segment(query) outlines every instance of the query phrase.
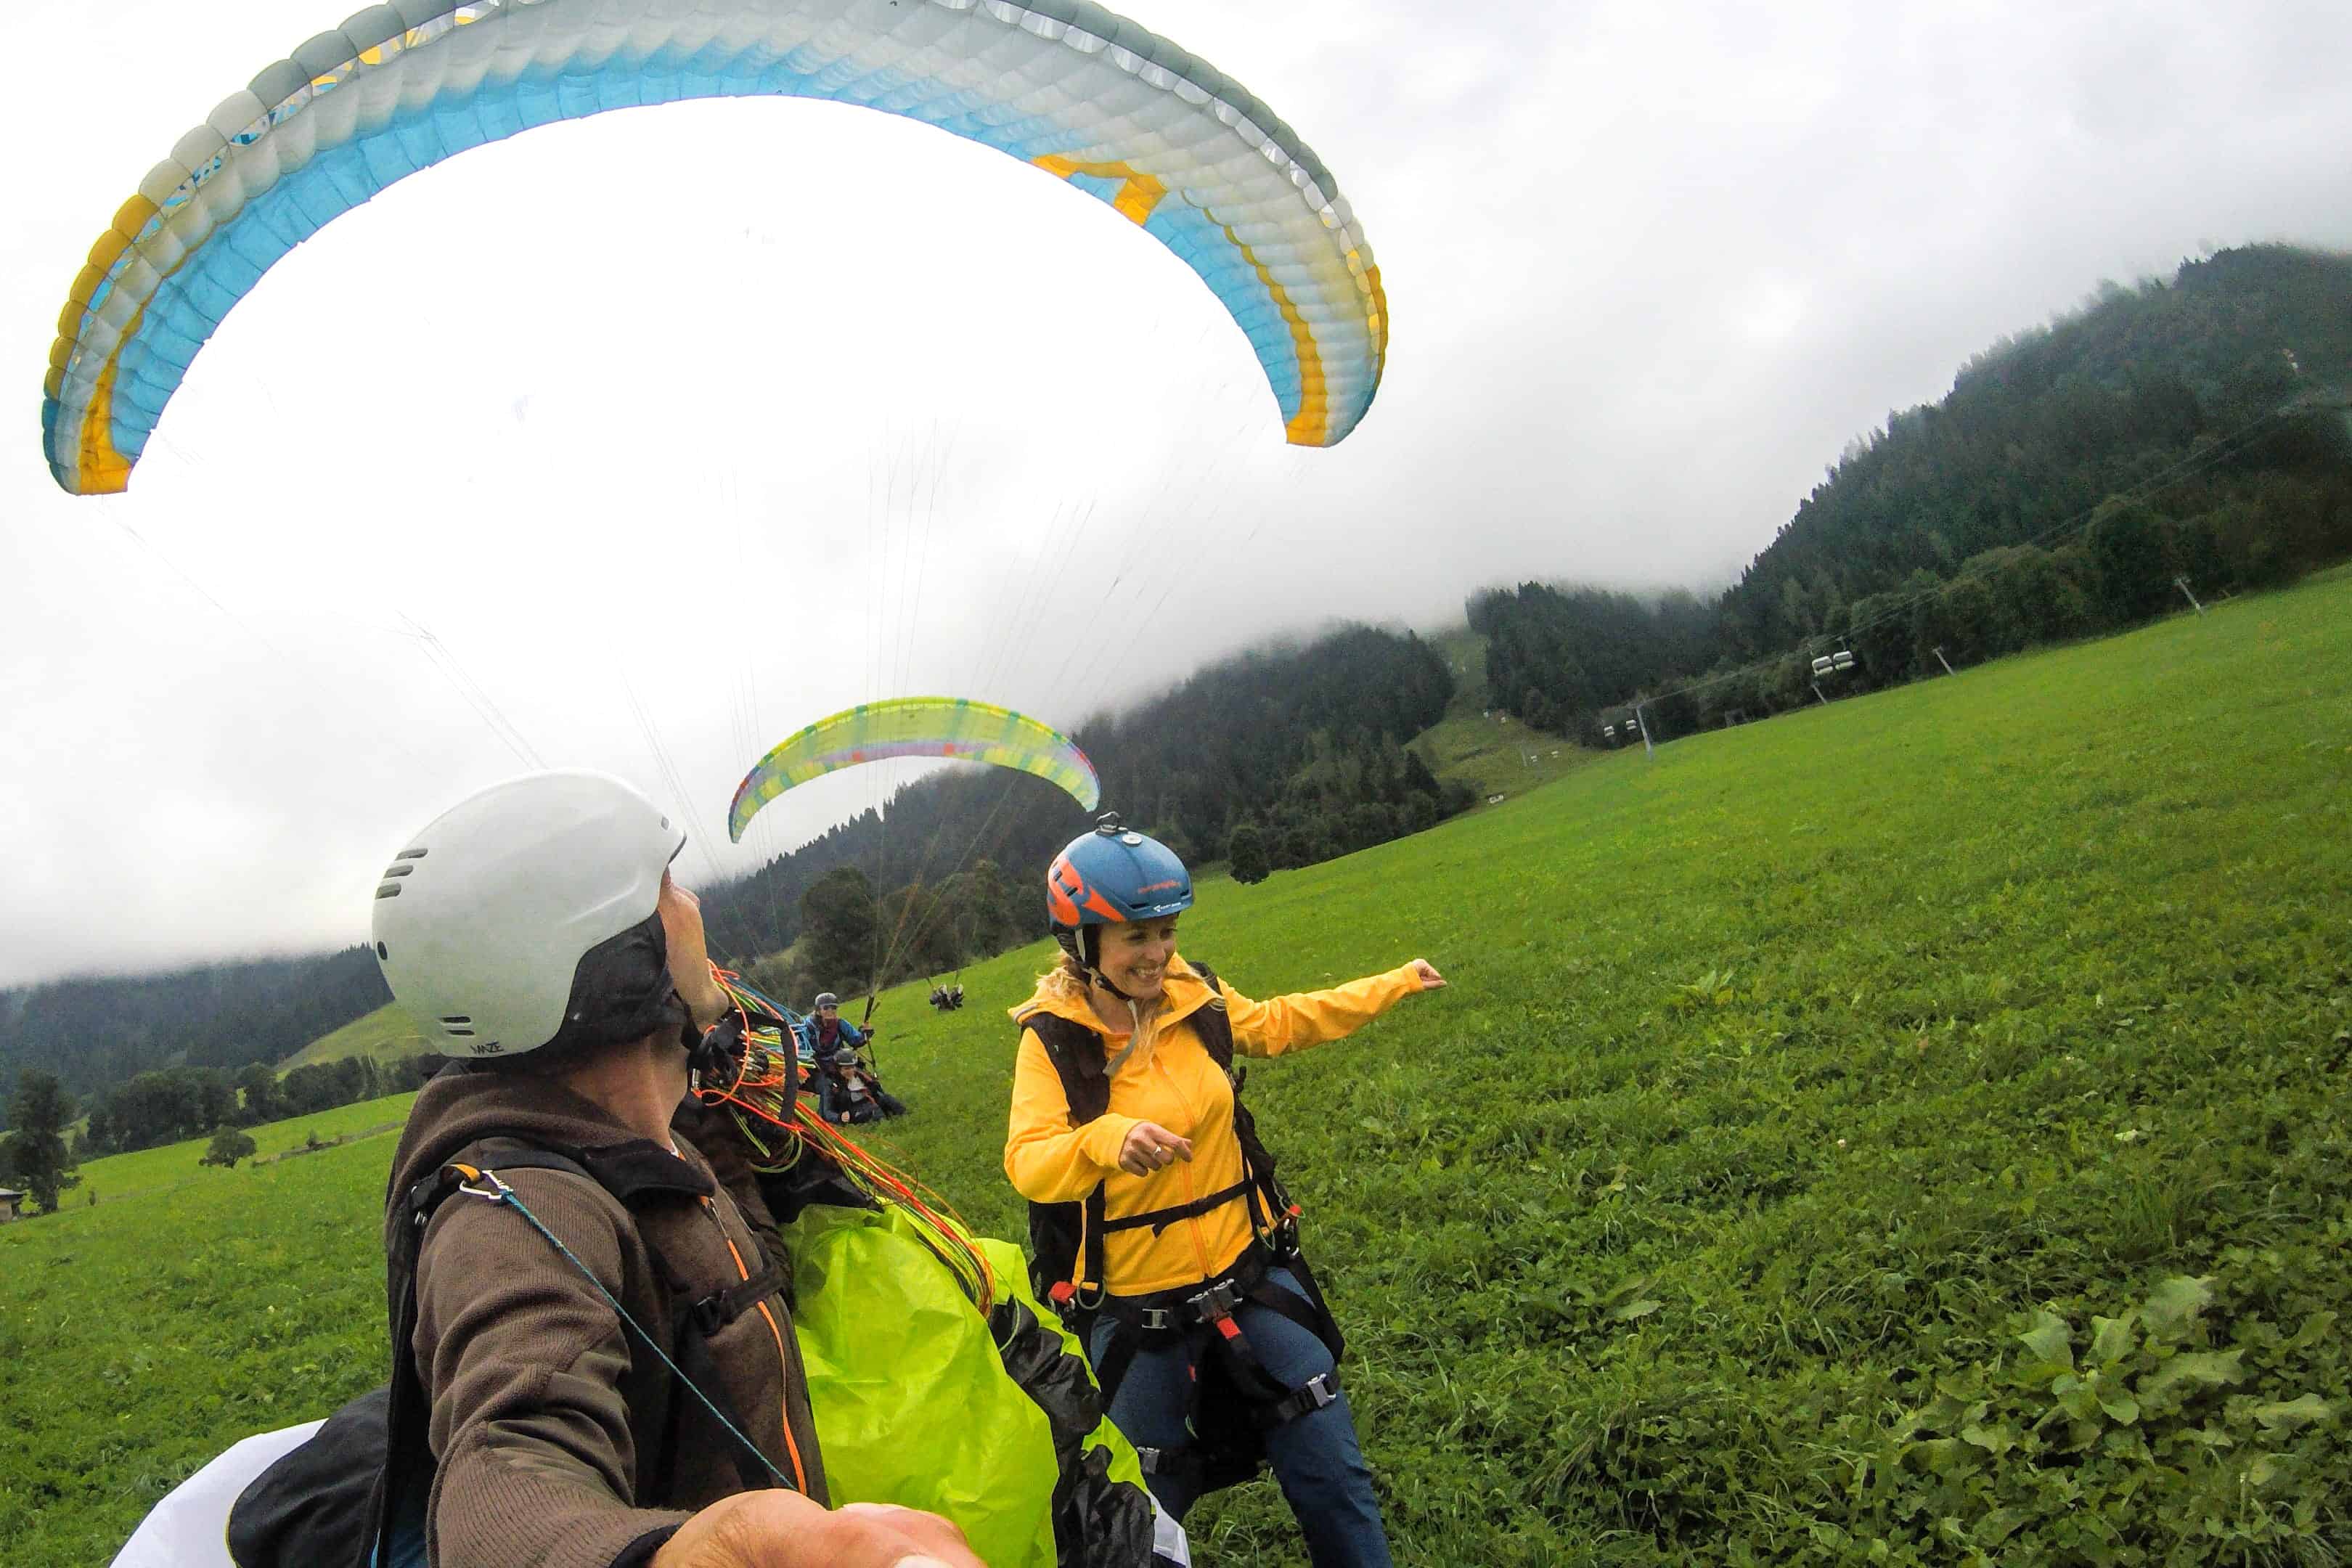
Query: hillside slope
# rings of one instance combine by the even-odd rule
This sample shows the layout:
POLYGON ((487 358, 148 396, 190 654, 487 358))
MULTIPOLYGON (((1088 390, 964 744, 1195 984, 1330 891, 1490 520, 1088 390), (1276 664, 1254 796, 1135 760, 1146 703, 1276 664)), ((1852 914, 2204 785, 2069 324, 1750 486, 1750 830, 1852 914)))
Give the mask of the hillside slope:
POLYGON ((406 1061, 417 1056, 435 1053, 436 1048, 396 1002, 387 1004, 316 1039, 276 1064, 281 1075, 295 1068, 361 1056, 386 1065, 406 1061))
POLYGON ((1564 738, 1535 731, 1516 718, 1494 709, 1486 677, 1487 638, 1465 628, 1432 638, 1456 681, 1455 691, 1442 720, 1412 739, 1412 747, 1422 753, 1442 784, 1460 782, 1474 791, 1480 803, 1474 810, 1492 809, 1487 797, 1499 794, 1509 799, 1557 778, 1591 760, 1596 753, 1564 738))

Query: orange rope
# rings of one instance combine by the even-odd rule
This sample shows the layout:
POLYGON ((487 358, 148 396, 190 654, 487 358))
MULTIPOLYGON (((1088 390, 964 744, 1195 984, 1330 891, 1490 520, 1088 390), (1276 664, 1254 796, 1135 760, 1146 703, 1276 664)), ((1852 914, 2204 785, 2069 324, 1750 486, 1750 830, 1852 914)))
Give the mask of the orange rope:
POLYGON ((783 1171, 797 1163, 801 1149, 812 1147, 833 1160, 857 1187, 885 1205, 895 1205, 912 1216, 928 1245, 963 1279, 977 1309, 985 1316, 997 1298, 996 1278, 984 1254, 970 1241, 971 1227, 941 1195, 856 1142, 803 1104, 798 1093, 799 1069, 796 1047, 783 1043, 793 1034, 789 1018, 779 1018, 773 1029, 754 1026, 751 1010, 772 1016, 756 993, 735 983, 738 976, 713 964, 713 972, 744 1025, 745 1056, 738 1078, 724 1087, 704 1086, 698 1096, 705 1106, 728 1108, 767 1163, 754 1163, 754 1170, 783 1171), (751 1122, 784 1133, 792 1146, 789 1156, 770 1151, 751 1122), (774 1046, 756 1037, 763 1033, 774 1036, 774 1046))

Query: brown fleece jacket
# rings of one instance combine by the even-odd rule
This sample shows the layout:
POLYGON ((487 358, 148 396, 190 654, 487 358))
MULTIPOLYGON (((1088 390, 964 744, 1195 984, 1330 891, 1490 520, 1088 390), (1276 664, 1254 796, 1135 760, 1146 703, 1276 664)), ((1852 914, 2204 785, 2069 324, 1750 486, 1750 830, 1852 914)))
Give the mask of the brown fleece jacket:
MULTIPOLYGON (((742 1489, 727 1441, 710 1413, 681 1388, 671 1401, 669 1373, 625 1327, 592 1281, 513 1209, 459 1194, 442 1203, 425 1233, 416 1269, 418 1316, 413 1344, 430 1409, 429 1444, 438 1464, 428 1512, 428 1550, 436 1568, 606 1568, 621 1558, 638 1563, 695 1510, 742 1489), (668 1464, 656 1464, 669 1422, 668 1464)), ((503 1173, 515 1194, 666 1349, 675 1344, 675 1310, 756 1275, 776 1252, 771 1220, 740 1161, 715 1150, 736 1187, 721 1185, 695 1145, 679 1136, 677 1160, 652 1148, 591 1101, 544 1078, 449 1068, 418 1095, 395 1156, 386 1218, 388 1248, 408 1189, 452 1162, 497 1168, 497 1132, 565 1152, 635 1144, 660 1173, 698 1193, 651 1193, 625 1207, 596 1182, 566 1172, 517 1168, 503 1173)), ((826 1497, 804 1377, 782 1291, 756 1302, 711 1336, 710 1346, 731 1412, 776 1468, 821 1503, 826 1497)), ((704 1131, 689 1109, 677 1126, 704 1131)))

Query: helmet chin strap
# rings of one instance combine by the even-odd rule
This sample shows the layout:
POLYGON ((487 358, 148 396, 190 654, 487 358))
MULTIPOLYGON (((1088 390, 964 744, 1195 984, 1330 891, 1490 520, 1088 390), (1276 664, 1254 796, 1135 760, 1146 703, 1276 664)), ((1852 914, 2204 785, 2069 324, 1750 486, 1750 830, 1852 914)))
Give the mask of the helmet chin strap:
POLYGON ((1129 995, 1112 982, 1099 965, 1100 927, 1082 925, 1077 931, 1076 939, 1076 957, 1082 972, 1091 985, 1098 986, 1128 1004, 1131 1016, 1137 1012, 1137 999, 1129 995))
POLYGON ((1106 1072, 1115 1074, 1135 1051, 1145 1037, 1141 1005, 1138 999, 1120 989, 1098 966, 1099 927, 1084 927, 1079 930, 1076 942, 1080 965, 1091 985, 1098 986, 1126 1003, 1131 1025, 1127 1045, 1112 1056, 1106 1065, 1106 1072))

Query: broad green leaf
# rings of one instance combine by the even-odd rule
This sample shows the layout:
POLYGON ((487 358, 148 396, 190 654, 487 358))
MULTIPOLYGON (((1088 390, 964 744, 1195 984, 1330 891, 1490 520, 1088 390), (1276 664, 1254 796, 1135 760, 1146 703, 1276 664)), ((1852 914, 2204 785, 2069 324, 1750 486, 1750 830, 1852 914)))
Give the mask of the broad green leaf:
POLYGON ((1652 1314, 1661 1310, 1663 1303, 1656 1300, 1645 1299, 1616 1306, 1608 1314, 1610 1321, 1621 1322, 1635 1321, 1652 1314))
POLYGON ((2307 1425, 2327 1419, 2331 1414, 2331 1405, 2315 1394, 2307 1393, 2294 1400, 2257 1405, 2251 1412, 2266 1428, 2274 1433, 2293 1432, 2307 1425))
POLYGON ((1961 1440, 1983 1450, 1991 1457, 1998 1458, 2017 1447, 2021 1436, 2012 1423, 2000 1422, 1990 1426, 1974 1425, 1965 1427, 1959 1434, 1961 1440))
POLYGON ((2046 1309, 2036 1311, 2033 1328, 2018 1337, 2038 1362, 2071 1371, 2074 1364, 2071 1346, 2071 1331, 2066 1321, 2046 1309))
POLYGON ((2103 1364, 2119 1361, 2129 1355, 2137 1347, 2132 1331, 2137 1314, 2128 1311, 2119 1318, 2093 1317, 2094 1333, 2089 1351, 2089 1359, 2094 1363, 2103 1364))
POLYGON ((2234 1349, 2222 1352, 2183 1352, 2173 1355, 2138 1381, 2138 1392, 2145 1397, 2159 1394, 2185 1384, 2206 1387, 2221 1387, 2244 1382, 2248 1374, 2241 1364, 2242 1350, 2234 1349))
POLYGON ((1979 1451, 1957 1438, 1937 1438, 1914 1442, 1904 1451, 1904 1463, 1913 1468, 1928 1470, 1939 1475, 1951 1475, 1974 1468, 1979 1461, 1979 1451))
POLYGON ((2288 1343, 2286 1349, 2298 1351, 2307 1349, 2317 1343, 2330 1332, 2336 1323, 2337 1315, 2334 1312, 2323 1310, 2313 1313, 2288 1343))
POLYGON ((2169 1342, 2185 1337, 2197 1317, 2211 1300, 2210 1277, 2175 1276, 2163 1280, 2154 1289, 2141 1308, 2141 1314, 2151 1333, 2169 1342))
POLYGON ((2033 1517, 2032 1510, 2011 1507, 2003 1507, 1992 1510, 1979 1520, 1971 1533, 1971 1540, 1979 1546, 1991 1547, 2000 1545, 2033 1517))
POLYGON ((2076 1421, 2097 1425, 2099 1416, 2103 1414, 2103 1403, 2095 1385, 2071 1376, 2063 1376, 2052 1387, 2061 1408, 2076 1421))
POLYGON ((1616 1284, 1603 1300, 1610 1303, 1616 1303, 1639 1296, 1651 1281, 1650 1277, 1644 1274, 1634 1274, 1625 1278, 1616 1284))

